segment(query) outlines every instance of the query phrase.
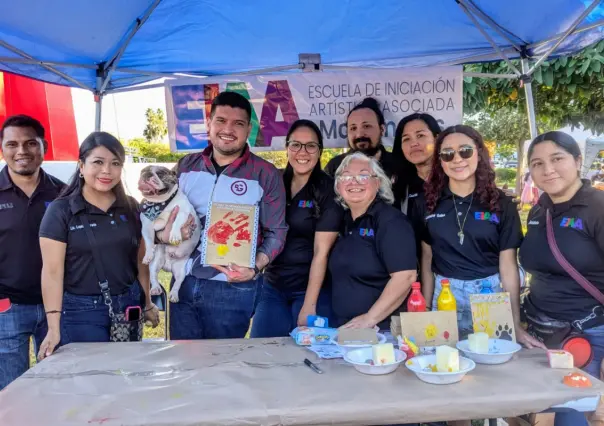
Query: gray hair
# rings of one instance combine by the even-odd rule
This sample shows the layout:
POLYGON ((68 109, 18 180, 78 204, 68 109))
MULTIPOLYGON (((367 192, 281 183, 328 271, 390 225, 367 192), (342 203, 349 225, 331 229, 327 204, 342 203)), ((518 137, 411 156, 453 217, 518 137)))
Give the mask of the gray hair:
POLYGON ((360 152, 356 152, 346 156, 335 172, 335 178, 334 187, 336 195, 336 201, 346 209, 349 208, 337 188, 338 179, 342 174, 346 167, 354 160, 360 160, 368 163, 372 172, 376 175, 379 182, 379 188, 377 196, 381 199, 389 204, 393 204, 394 200, 394 195, 392 189, 392 181, 387 176, 377 160, 360 152))

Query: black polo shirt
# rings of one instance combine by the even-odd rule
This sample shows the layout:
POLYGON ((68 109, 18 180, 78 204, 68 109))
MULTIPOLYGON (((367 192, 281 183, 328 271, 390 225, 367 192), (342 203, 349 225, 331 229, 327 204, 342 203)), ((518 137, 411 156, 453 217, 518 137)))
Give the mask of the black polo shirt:
MULTIPOLYGON (((381 153, 379 162, 384 171, 389 178, 398 177, 398 168, 395 160, 391 152, 388 152, 381 144, 379 148, 381 153)), ((337 170, 346 156, 357 151, 350 150, 347 152, 339 155, 331 159, 327 164, 324 169, 327 174, 334 177, 337 170)))
POLYGON ((555 319, 570 321, 585 318, 598 303, 594 298, 569 276, 554 257, 547 241, 546 226, 546 209, 551 209, 553 228, 556 242, 561 252, 568 262, 599 290, 604 292, 604 192, 592 188, 588 180, 584 180, 581 188, 572 199, 564 203, 554 204, 546 193, 541 196, 539 204, 531 209, 527 221, 528 230, 519 252, 522 266, 531 274, 530 299, 544 313, 555 319))
POLYGON ((9 298, 13 303, 30 304, 42 304, 41 285, 41 279, 42 261, 38 233, 42 219, 47 207, 58 195, 64 186, 63 182, 40 169, 38 185, 30 198, 12 182, 6 165, 0 173, 0 298, 9 298))
POLYGON ((498 273, 500 252, 509 249, 518 249, 522 241, 522 228, 516 204, 500 190, 499 212, 491 212, 488 207, 483 206, 475 194, 471 206, 472 194, 463 198, 455 197, 460 225, 464 220, 464 216, 468 213, 464 228, 464 241, 462 246, 459 242, 459 227, 452 193, 447 187, 440 198, 434 212, 428 215, 426 211, 424 195, 420 195, 414 207, 418 211, 413 214, 424 218, 421 239, 432 247, 432 268, 434 272, 445 277, 463 280, 474 280, 484 278, 498 273))
POLYGON ((282 290, 297 291, 304 291, 308 284, 310 268, 314 252, 315 232, 339 232, 342 226, 342 221, 344 210, 335 200, 334 180, 322 171, 320 180, 314 190, 309 182, 292 198, 287 200, 286 215, 286 220, 289 227, 283 251, 279 255, 267 268, 264 275, 265 279, 272 285, 282 290))
MULTIPOLYGON (((58 199, 50 204, 40 226, 40 236, 67 244, 65 258, 64 291, 79 295, 101 295, 95 270, 91 246, 81 220, 81 216, 86 215, 95 237, 112 295, 124 293, 137 278, 138 272, 137 252, 141 236, 141 226, 137 211, 132 217, 127 206, 116 201, 106 213, 87 202, 80 193, 66 198, 58 199)), ((135 205, 137 201, 131 200, 135 205)))
MULTIPOLYGON (((353 221, 350 211, 345 212, 345 226, 332 251, 329 262, 329 268, 332 279, 332 299, 333 309, 341 325, 359 315, 366 314, 380 296, 390 279, 390 274, 401 271, 416 270, 416 254, 414 234, 409 221, 403 213, 380 199, 376 199, 365 214, 353 221)), ((390 329, 390 315, 378 325, 382 329, 390 329)))

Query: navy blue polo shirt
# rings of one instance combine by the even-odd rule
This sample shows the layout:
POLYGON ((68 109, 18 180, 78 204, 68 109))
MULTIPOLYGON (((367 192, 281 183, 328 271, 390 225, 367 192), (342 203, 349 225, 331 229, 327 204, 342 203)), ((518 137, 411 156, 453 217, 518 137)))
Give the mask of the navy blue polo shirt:
MULTIPOLYGON (((98 246, 109 287, 112 295, 124 293, 137 278, 138 272, 138 247, 141 237, 141 227, 138 211, 131 212, 127 205, 118 200, 105 212, 87 202, 80 193, 68 197, 55 200, 48 208, 40 226, 40 237, 52 239, 66 244, 64 279, 64 291, 79 295, 100 295, 101 293, 94 265, 93 254, 81 217, 86 215, 98 246)), ((137 206, 136 200, 129 198, 132 205, 137 206)))
POLYGON ((578 320, 587 316, 598 303, 594 298, 563 269, 553 255, 547 240, 546 227, 546 210, 550 208, 555 239, 559 249, 568 262, 599 290, 604 293, 604 193, 592 187, 585 179, 581 188, 568 202, 553 204, 547 193, 542 195, 538 205, 532 208, 527 219, 527 232, 519 252, 521 264, 531 274, 530 299, 537 308, 552 318, 568 321, 578 320))
POLYGON ((292 198, 287 200, 286 215, 286 221, 289 226, 284 248, 274 261, 266 268, 264 276, 268 283, 277 288, 290 291, 302 291, 306 290, 309 278, 310 268, 314 253, 315 232, 339 232, 341 228, 344 210, 335 200, 334 182, 332 178, 322 171, 319 180, 314 186, 308 183, 292 198))
POLYGON ((38 185, 30 198, 12 182, 6 165, 0 173, 0 298, 9 298, 13 303, 30 304, 42 304, 41 285, 42 260, 38 235, 41 221, 47 207, 58 195, 64 186, 63 182, 40 169, 38 185))
MULTIPOLYGON (((367 313, 380 296, 390 279, 390 274, 402 271, 415 270, 417 261, 414 234, 410 222, 401 211, 380 199, 376 199, 365 214, 353 220, 350 211, 345 212, 345 226, 334 246, 329 261, 329 268, 332 279, 332 303, 334 312, 341 325, 357 316, 367 313)), ((378 325, 382 329, 389 329, 390 315, 378 325)))
POLYGON ((423 218, 423 227, 421 231, 421 239, 432 247, 432 271, 445 277, 463 280, 476 280, 499 273, 499 262, 500 252, 520 247, 523 238, 520 218, 515 203, 500 190, 499 211, 493 211, 481 204, 477 196, 455 197, 460 225, 468 212, 464 227, 464 243, 460 244, 458 235, 459 229, 452 192, 446 187, 433 213, 427 214, 424 195, 420 195, 414 206, 416 210, 413 214, 423 218))

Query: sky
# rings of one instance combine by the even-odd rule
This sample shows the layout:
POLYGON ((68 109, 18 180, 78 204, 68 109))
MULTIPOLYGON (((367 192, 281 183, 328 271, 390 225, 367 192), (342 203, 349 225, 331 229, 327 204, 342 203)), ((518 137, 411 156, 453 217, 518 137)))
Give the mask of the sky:
MULTIPOLYGON (((147 108, 155 109, 160 108, 165 112, 165 96, 163 88, 153 88, 104 96, 103 102, 101 130, 109 132, 124 141, 138 137, 142 137, 146 122, 145 112, 147 108)), ((95 116, 95 105, 93 96, 89 91, 73 88, 72 95, 78 138, 80 142, 94 130, 95 116)), ((169 142, 166 136, 165 142, 169 142)))

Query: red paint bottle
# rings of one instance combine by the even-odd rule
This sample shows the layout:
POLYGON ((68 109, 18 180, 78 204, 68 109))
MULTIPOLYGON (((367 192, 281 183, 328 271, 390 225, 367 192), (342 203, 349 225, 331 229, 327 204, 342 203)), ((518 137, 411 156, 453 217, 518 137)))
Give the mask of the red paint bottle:
POLYGON ((412 291, 408 299, 407 304, 407 308, 408 312, 426 312, 426 301, 421 292, 421 286, 420 282, 416 282, 412 284, 412 291))

